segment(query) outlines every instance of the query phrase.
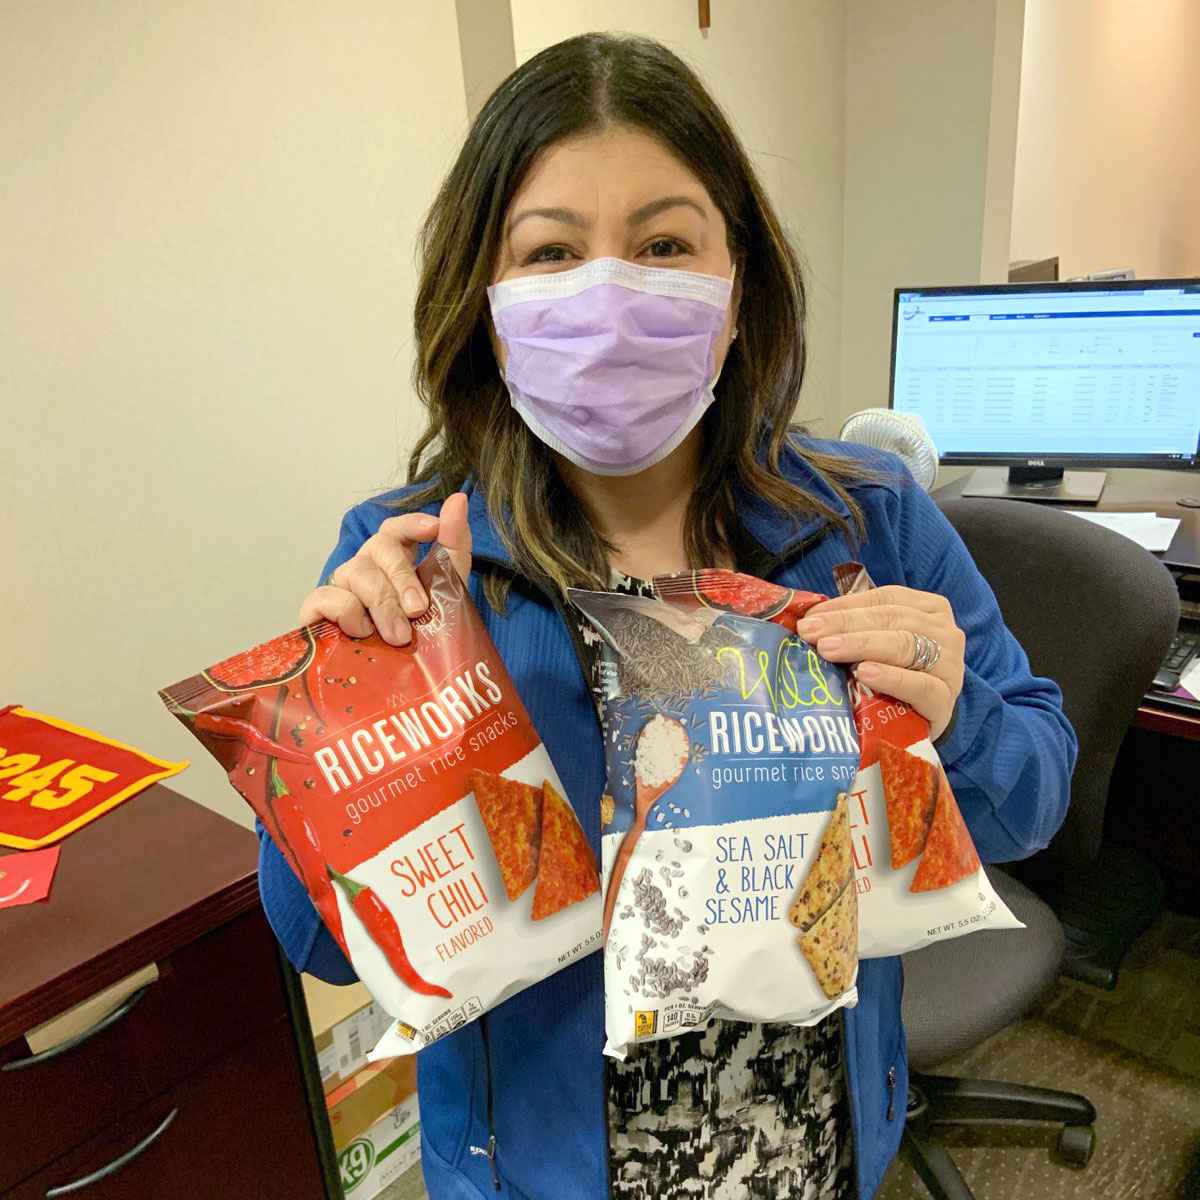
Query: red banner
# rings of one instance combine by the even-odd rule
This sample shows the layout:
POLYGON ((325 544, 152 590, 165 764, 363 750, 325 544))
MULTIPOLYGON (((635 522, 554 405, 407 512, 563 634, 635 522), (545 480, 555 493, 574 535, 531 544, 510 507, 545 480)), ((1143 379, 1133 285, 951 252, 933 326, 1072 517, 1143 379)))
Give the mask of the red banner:
POLYGON ((11 706, 0 710, 0 845, 26 850, 56 842, 153 783, 178 773, 189 764, 165 762, 98 734, 48 716, 11 706))

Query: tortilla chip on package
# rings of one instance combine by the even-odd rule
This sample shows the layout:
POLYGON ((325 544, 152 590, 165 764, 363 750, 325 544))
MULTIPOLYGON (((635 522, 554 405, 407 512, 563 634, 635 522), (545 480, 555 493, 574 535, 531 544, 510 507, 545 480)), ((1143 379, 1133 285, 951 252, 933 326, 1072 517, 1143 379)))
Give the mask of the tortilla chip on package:
POLYGON ((509 900, 515 901, 534 880, 537 874, 542 827, 542 790, 531 785, 479 770, 472 770, 469 777, 473 793, 503 880, 509 900))
POLYGON ((543 919, 598 892, 600 884, 595 856, 572 809, 550 783, 543 784, 543 831, 536 885, 531 916, 534 921, 543 919))

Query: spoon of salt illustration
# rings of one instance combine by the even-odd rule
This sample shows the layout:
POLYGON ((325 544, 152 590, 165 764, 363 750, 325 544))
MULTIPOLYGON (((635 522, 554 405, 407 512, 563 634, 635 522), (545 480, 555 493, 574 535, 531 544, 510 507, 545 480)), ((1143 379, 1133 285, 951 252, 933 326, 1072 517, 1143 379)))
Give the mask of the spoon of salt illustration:
POLYGON ((635 782, 635 805, 634 818, 617 851, 605 896, 603 924, 603 935, 606 942, 618 891, 636 842, 645 829, 651 808, 680 778, 690 756, 690 740, 683 726, 678 720, 657 714, 639 731, 634 760, 635 782))

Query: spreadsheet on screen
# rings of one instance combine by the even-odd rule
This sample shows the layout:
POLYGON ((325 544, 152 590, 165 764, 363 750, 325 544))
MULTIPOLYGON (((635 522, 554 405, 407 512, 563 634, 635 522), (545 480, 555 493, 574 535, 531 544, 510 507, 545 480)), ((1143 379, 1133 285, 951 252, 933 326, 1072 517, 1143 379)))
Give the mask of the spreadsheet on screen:
POLYGON ((1200 286, 1068 291, 963 290, 948 294, 912 290, 897 293, 891 401, 896 411, 917 413, 924 420, 941 455, 1062 455, 1194 457, 1200 438, 1200 286))

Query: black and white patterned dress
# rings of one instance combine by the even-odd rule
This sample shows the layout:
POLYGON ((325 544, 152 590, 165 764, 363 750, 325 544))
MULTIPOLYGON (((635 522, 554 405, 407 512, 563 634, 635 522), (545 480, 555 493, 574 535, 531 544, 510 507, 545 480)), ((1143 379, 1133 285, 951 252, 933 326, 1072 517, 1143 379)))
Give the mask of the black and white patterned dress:
MULTIPOLYGON (((854 1193, 849 1108, 846 1092, 839 1018, 835 1015, 812 1027, 714 1020, 706 1029, 631 1047, 626 1061, 607 1060, 611 1195, 616 1200, 850 1200, 854 1193)), ((613 591, 650 595, 650 583, 614 573, 613 591)), ((581 616, 579 624, 594 680, 599 638, 581 616)))

